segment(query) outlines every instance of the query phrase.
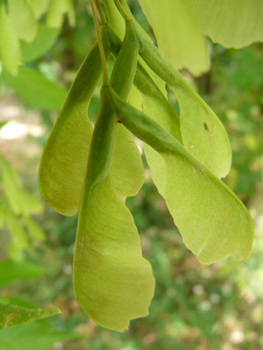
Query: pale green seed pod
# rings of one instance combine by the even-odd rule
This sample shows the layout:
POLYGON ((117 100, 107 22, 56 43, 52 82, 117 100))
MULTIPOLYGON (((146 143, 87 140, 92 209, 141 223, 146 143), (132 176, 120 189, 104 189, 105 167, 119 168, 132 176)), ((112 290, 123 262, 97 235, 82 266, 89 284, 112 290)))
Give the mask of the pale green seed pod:
MULTIPOLYGON (((92 139, 86 176, 83 188, 79 212, 79 220, 75 250, 73 272, 74 289, 77 300, 82 308, 93 321, 107 328, 123 332, 128 327, 130 319, 144 316, 148 314, 148 308, 154 293, 154 281, 150 264, 143 258, 139 236, 131 214, 125 205, 123 196, 128 184, 122 184, 122 191, 116 191, 111 170, 111 161, 114 154, 114 145, 116 138, 117 119, 114 107, 106 92, 112 87, 103 87, 101 91, 101 106, 97 122, 96 122, 92 139)), ((126 98, 133 81, 137 63, 138 47, 129 38, 132 33, 132 24, 127 23, 127 33, 114 67, 111 83, 119 93, 126 98)))

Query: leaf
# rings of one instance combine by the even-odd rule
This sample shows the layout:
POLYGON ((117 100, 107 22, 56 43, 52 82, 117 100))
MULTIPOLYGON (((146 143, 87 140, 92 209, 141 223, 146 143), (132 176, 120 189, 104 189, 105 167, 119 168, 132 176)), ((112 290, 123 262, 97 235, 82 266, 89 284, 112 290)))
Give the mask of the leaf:
POLYGON ((2 175, 2 184, 5 196, 6 197, 11 209, 15 214, 19 214, 22 212, 22 208, 19 195, 18 196, 17 190, 18 188, 22 188, 15 182, 14 178, 12 178, 12 171, 10 171, 10 167, 7 162, 3 162, 3 159, 1 159, 2 175))
POLYGON ((4 78, 11 88, 22 98, 29 103, 34 107, 36 107, 47 110, 60 109, 66 96, 65 90, 56 84, 48 80, 42 75, 39 72, 24 66, 19 68, 18 76, 14 77, 5 70, 4 73, 4 78))
POLYGON ((1 121, 0 124, 0 129, 8 123, 10 121, 1 121))
POLYGON ((44 209, 43 204, 39 199, 33 196, 22 188, 21 180, 17 172, 5 159, 0 157, 0 161, 2 172, 2 184, 4 192, 11 209, 14 214, 18 215, 22 214, 26 215, 37 214, 41 213, 44 209))
POLYGON ((85 336, 84 335, 71 332, 65 332, 57 330, 44 321, 37 321, 19 326, 15 326, 11 328, 8 327, 0 331, 0 350, 7 350, 5 349, 14 350, 45 350, 50 348, 53 344, 71 339, 81 338, 85 336))
POLYGON ((6 213, 4 207, 3 208, 1 204, 0 207, 0 229, 2 229, 5 223, 6 217, 6 213))
POLYGON ((28 249, 29 247, 28 237, 27 236, 19 221, 19 220, 13 213, 8 210, 7 211, 6 219, 8 230, 12 238, 12 240, 15 246, 16 246, 21 250, 28 249))
POLYGON ((73 272, 73 279, 76 298, 83 309, 95 322, 107 328, 119 331, 123 331, 128 328, 130 319, 148 315, 148 307, 154 293, 154 279, 152 275, 151 266, 142 256, 141 247, 139 236, 131 214, 125 205, 122 198, 118 197, 111 184, 108 176, 102 183, 88 193, 83 192, 85 197, 85 206, 80 211, 77 237, 75 249, 73 272))
POLYGON ((187 0, 187 2, 193 11, 200 25, 203 34, 209 36, 212 40, 212 41, 220 44, 227 48, 234 48, 238 49, 249 45, 253 42, 259 41, 263 41, 263 4, 261 0, 254 0, 253 2, 248 0, 231 0, 233 1, 223 0, 219 1, 215 0, 205 1, 207 0, 187 0))
POLYGON ((178 99, 180 111, 181 131, 185 149, 190 153, 202 164, 215 175, 220 178, 225 177, 229 172, 231 167, 232 155, 231 146, 225 129, 221 122, 209 106, 205 102, 190 86, 185 80, 182 80, 182 84, 173 87, 175 93, 178 99))
POLYGON ((156 37, 161 56, 175 68, 177 69, 186 68, 195 75, 199 75, 203 72, 207 71, 209 67, 208 48, 206 41, 201 33, 199 25, 194 16, 191 10, 183 0, 164 0, 161 7, 159 0, 138 0, 145 14, 147 19, 153 30, 156 37))
POLYGON ((49 8, 47 14, 47 26, 55 28, 61 28, 63 24, 64 15, 67 14, 70 26, 74 26, 75 24, 75 13, 73 4, 72 0, 50 0, 50 3, 49 8))
POLYGON ((1 304, 0 302, 0 329, 1 329, 22 324, 49 317, 50 317, 58 314, 62 312, 56 307, 41 309, 31 309, 23 308, 9 305, 1 304))
POLYGON ((59 34, 59 30, 56 28, 51 28, 44 25, 39 25, 37 35, 34 40, 30 43, 26 43, 22 42, 21 45, 22 62, 30 62, 39 58, 51 49, 57 39, 59 34))
POLYGON ((16 306, 30 309, 32 308, 36 308, 35 304, 27 299, 19 296, 0 296, 0 303, 5 304, 12 305, 16 305, 16 306))
POLYGON ((5 68, 8 70, 10 74, 14 76, 18 74, 18 64, 20 60, 20 52, 19 41, 15 32, 12 26, 11 20, 6 11, 4 4, 0 5, 0 47, 1 55, 5 68))
POLYGON ((50 0, 40 0, 42 1, 36 0, 27 0, 28 3, 31 7, 33 11, 36 18, 39 19, 43 13, 44 14, 47 11, 49 3, 50 0))
POLYGON ((12 240, 8 245, 6 250, 7 252, 7 256, 12 260, 18 262, 22 262, 24 259, 24 250, 16 241, 12 240))
MULTIPOLYGON (((88 117, 88 106, 93 92, 101 76, 101 69, 99 49, 96 43, 93 48, 84 61, 73 83, 46 144, 42 154, 39 171, 39 188, 42 196, 47 203, 56 211, 64 215, 73 215, 77 212, 78 208, 81 190, 85 174, 90 144, 91 137, 93 130, 91 123, 88 117)), ((109 55, 109 49, 105 46, 107 58, 109 55)))
POLYGON ((9 9, 10 17, 12 24, 18 38, 26 41, 27 42, 32 42, 35 37, 37 33, 38 25, 37 21, 34 15, 32 8, 28 4, 27 0, 19 0, 21 1, 13 0, 9 0, 9 9))
POLYGON ((244 205, 227 186, 204 167, 194 158, 169 134, 149 117, 130 106, 110 90, 112 100, 115 105, 117 115, 124 125, 139 138, 150 145, 164 158, 166 165, 165 172, 166 176, 165 201, 181 234, 186 247, 192 251, 202 264, 210 264, 224 259, 230 256, 234 256, 238 259, 248 260, 252 246, 254 235, 253 224, 249 213, 244 205))
POLYGON ((0 262, 0 286, 3 286, 8 285, 15 281, 33 278, 37 278, 41 276, 45 273, 45 269, 35 264, 28 262, 16 262, 9 260, 3 260, 1 261, 0 262))
POLYGON ((45 232, 42 229, 37 223, 28 217, 24 216, 23 219, 23 220, 27 227, 27 230, 30 236, 33 240, 38 240, 42 241, 45 240, 46 236, 45 232))
POLYGON ((33 215, 40 214, 42 211, 43 213, 44 207, 43 202, 41 201, 36 197, 32 195, 26 191, 22 189, 17 189, 17 193, 19 197, 20 203, 21 201, 21 211, 20 213, 24 215, 33 215))

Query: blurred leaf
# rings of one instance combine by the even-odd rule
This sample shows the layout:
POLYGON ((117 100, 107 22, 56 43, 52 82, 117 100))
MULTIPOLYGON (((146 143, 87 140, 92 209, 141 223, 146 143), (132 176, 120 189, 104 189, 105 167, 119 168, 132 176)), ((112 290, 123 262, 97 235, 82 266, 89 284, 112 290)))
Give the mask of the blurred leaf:
POLYGON ((25 215, 38 214, 42 212, 44 207, 43 202, 37 198, 33 196, 22 188, 21 180, 17 172, 4 158, 0 157, 0 161, 2 173, 2 184, 4 191, 4 193, 7 199, 11 209, 13 213, 18 215, 23 214, 25 215))
POLYGON ((19 41, 14 30, 12 25, 11 20, 6 11, 5 5, 0 3, 0 47, 1 55, 4 65, 9 73, 13 75, 18 75, 18 64, 20 60, 20 52, 19 41))
POLYGON ((9 10, 11 22, 18 38, 26 41, 27 42, 31 42, 35 37, 37 33, 38 25, 37 21, 35 17, 32 9, 29 5, 26 0, 9 0, 9 10))
POLYGON ((182 0, 164 0, 160 6, 160 0, 138 0, 146 16, 149 23, 153 29, 159 48, 161 56, 175 68, 177 69, 186 68, 195 75, 199 75, 203 72, 208 70, 209 66, 208 47, 206 40, 201 33, 200 27, 188 5, 182 0))
POLYGON ((0 229, 3 228, 4 225, 6 220, 6 214, 5 210, 1 205, 0 207, 0 229))
POLYGON ((15 305, 20 307, 27 308, 31 309, 36 308, 35 304, 28 300, 19 296, 0 296, 0 303, 5 304, 11 305, 15 305))
POLYGON ((47 11, 50 0, 27 0, 28 3, 31 7, 33 11, 36 18, 38 19, 41 15, 47 11))
POLYGON ((64 18, 64 15, 67 14, 70 26, 74 26, 75 24, 75 15, 74 6, 72 0, 51 0, 47 14, 47 24, 49 27, 60 28, 62 27, 64 18))
POLYGON ((14 172, 10 164, 2 158, 0 158, 2 171, 2 184, 5 196, 6 197, 12 211, 16 214, 21 214, 22 210, 21 202, 20 201, 20 197, 17 190, 21 189, 21 183, 17 182, 15 177, 13 176, 14 172))
POLYGON ((263 11, 262 0, 256 0, 252 1, 246 0, 218 0, 188 0, 186 1, 193 10, 200 24, 203 34, 209 36, 214 42, 219 43, 225 47, 230 48, 240 48, 249 45, 253 42, 259 41, 263 41, 263 32, 262 28, 263 16, 263 11))
POLYGON ((1 121, 0 124, 0 129, 8 123, 10 121, 1 121))
POLYGON ((9 260, 3 260, 1 261, 0 262, 0 286, 10 285, 9 284, 15 281, 33 278, 37 278, 41 276, 45 273, 45 269, 35 264, 28 262, 16 262, 9 260))
POLYGON ((24 255, 23 248, 14 241, 11 241, 8 245, 6 250, 7 254, 8 257, 12 260, 18 262, 22 262, 24 259, 24 255))
POLYGON ((56 307, 41 309, 30 309, 13 306, 0 303, 0 330, 5 328, 14 326, 26 323, 45 318, 53 316, 62 312, 56 307))
POLYGON ((64 332, 56 330, 45 321, 38 321, 30 323, 19 326, 15 326, 12 328, 6 328, 0 331, 0 350, 45 350, 50 348, 54 343, 61 342, 71 339, 80 338, 84 335, 71 332, 64 332))
POLYGON ((42 241, 45 240, 46 236, 45 233, 39 225, 34 221, 28 217, 24 216, 26 217, 23 217, 23 221, 24 221, 27 227, 28 232, 30 236, 33 240, 38 240, 42 241))
POLYGON ((39 214, 43 211, 44 207, 44 206, 43 202, 39 199, 35 197, 28 192, 22 189, 17 189, 17 193, 19 197, 19 200, 21 204, 21 212, 19 213, 26 215, 30 215, 39 214))
POLYGON ((40 57, 48 51, 49 51, 57 39, 59 34, 59 29, 55 28, 51 28, 44 25, 40 25, 38 29, 38 31, 37 35, 34 40, 30 43, 27 43, 21 42, 21 47, 22 61, 25 62, 29 62, 34 60, 40 57))
POLYGON ((4 77, 6 81, 15 91, 18 95, 33 106, 36 107, 49 110, 54 109, 59 109, 61 108, 66 97, 66 91, 62 88, 56 84, 48 80, 42 75, 39 72, 24 66, 19 68, 19 72, 17 77, 14 77, 4 70, 4 77))
POLYGON ((27 235, 24 229, 23 229, 19 220, 11 211, 7 210, 6 209, 7 214, 6 219, 7 225, 10 235, 11 235, 13 244, 19 248, 21 250, 28 249, 29 247, 29 243, 27 235))

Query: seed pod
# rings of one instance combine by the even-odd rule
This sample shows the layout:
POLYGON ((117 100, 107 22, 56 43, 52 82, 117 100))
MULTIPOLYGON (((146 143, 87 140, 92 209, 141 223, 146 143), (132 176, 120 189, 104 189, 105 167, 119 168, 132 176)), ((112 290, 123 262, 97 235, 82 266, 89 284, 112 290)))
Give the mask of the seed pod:
POLYGON ((247 261, 251 251, 254 236, 253 225, 249 212, 244 205, 234 193, 221 181, 189 154, 177 141, 155 122, 143 113, 132 107, 120 98, 112 89, 108 89, 109 98, 114 105, 119 120, 135 135, 157 151, 164 159, 165 163, 166 185, 164 198, 187 248, 191 250, 202 264, 210 264, 224 259, 230 256, 247 261))
MULTIPOLYGON (((179 118, 174 110, 157 85, 140 62, 138 62, 137 69, 134 81, 134 84, 140 92, 142 97, 142 103, 143 111, 154 120, 181 143, 182 143, 179 118)), ((146 144, 144 146, 144 150, 151 173, 152 178, 160 193, 164 196, 165 186, 165 168, 164 159, 153 149, 146 144)), ((121 42, 116 36, 109 26, 107 26, 108 31, 111 44, 111 49, 114 55, 118 53, 120 48, 121 42)))
MULTIPOLYGON (((92 320, 105 327, 119 331, 124 331, 128 326, 130 319, 144 316, 148 314, 148 307, 153 296, 155 284, 150 265, 142 256, 140 240, 131 214, 125 205, 123 196, 127 188, 124 183, 121 190, 116 191, 112 181, 113 175, 110 169, 114 150, 114 144, 116 132, 118 125, 115 111, 107 92, 112 87, 103 87, 101 91, 101 107, 95 126, 89 156, 87 171, 83 188, 79 212, 79 220, 74 259, 73 274, 74 292, 81 307, 92 320)), ((111 80, 111 84, 115 87, 119 94, 126 97, 133 81, 136 68, 138 49, 134 42, 126 41, 129 37, 128 32, 124 40, 122 48, 116 61, 111 80)), ((132 24, 127 23, 126 31, 132 29, 132 24)))
MULTIPOLYGON (((120 196, 124 197, 136 195, 143 184, 144 180, 144 171, 140 154, 138 148, 134 142, 132 134, 122 125, 119 122, 116 128, 116 137, 114 154, 111 169, 111 181, 114 188, 120 196)), ((125 100, 127 99, 134 79, 127 79, 127 69, 130 69, 129 76, 134 77, 136 71, 139 48, 139 43, 132 22, 127 22, 125 38, 118 54, 112 74, 111 84, 116 93, 125 100)))

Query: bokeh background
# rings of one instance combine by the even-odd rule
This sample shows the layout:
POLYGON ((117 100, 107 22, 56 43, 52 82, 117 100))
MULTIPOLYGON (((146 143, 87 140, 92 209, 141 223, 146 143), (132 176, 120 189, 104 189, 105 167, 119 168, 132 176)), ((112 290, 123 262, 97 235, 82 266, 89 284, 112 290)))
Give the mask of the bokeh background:
MULTIPOLYGON (((163 200, 152 183, 149 170, 145 160, 145 183, 136 198, 127 198, 127 204, 132 212, 141 237, 144 256, 151 262, 156 280, 156 291, 147 318, 132 320, 129 330, 123 333, 107 330, 95 324, 80 309, 74 297, 72 282, 72 263, 77 222, 77 217, 62 217, 45 204, 38 191, 37 176, 41 153, 63 101, 58 100, 56 108, 45 107, 41 109, 34 106, 34 95, 30 100, 20 97, 3 76, 0 65, 0 152, 1 156, 0 205, 0 301, 27 307, 58 306, 63 314, 46 320, 5 329, 0 332, 0 350, 149 350, 219 350, 263 350, 263 185, 262 181, 263 157, 263 43, 258 43, 240 50, 228 50, 210 42, 211 56, 211 71, 196 79, 186 71, 182 72, 221 119, 229 135, 233 152, 232 170, 224 182, 236 193, 249 209, 254 222, 256 236, 250 260, 247 264, 231 258, 210 266, 202 266, 185 247, 163 200), (16 207, 17 200, 23 202, 24 211, 16 207)), ((67 91, 82 61, 95 41, 93 21, 85 0, 77 0, 76 5, 76 27, 70 27, 66 19, 61 32, 51 49, 42 56, 28 62, 27 66, 37 70, 48 79, 67 91)), ((150 29, 136 1, 129 1, 130 6, 140 24, 151 34, 150 29)), ((89 110, 90 117, 94 122, 99 108, 99 87, 95 92, 89 110)), ((178 105, 172 91, 168 90, 170 102, 178 112, 178 105)))

